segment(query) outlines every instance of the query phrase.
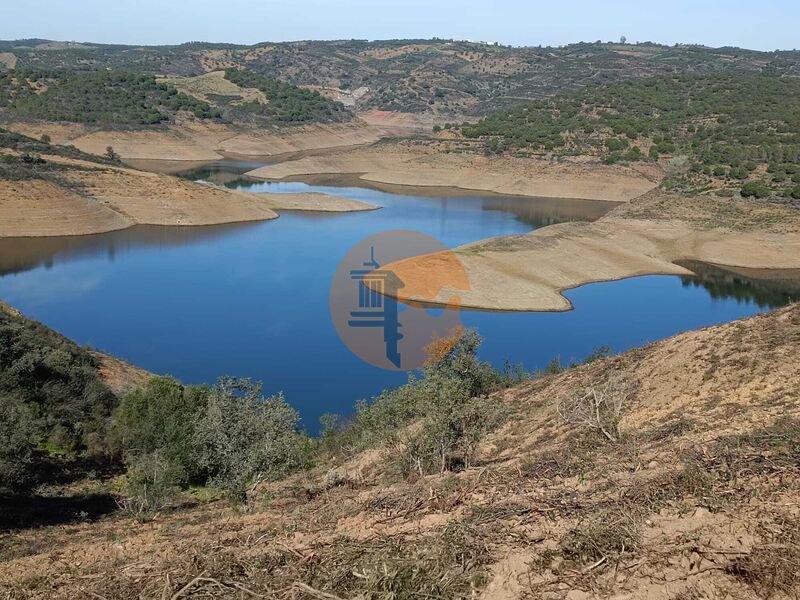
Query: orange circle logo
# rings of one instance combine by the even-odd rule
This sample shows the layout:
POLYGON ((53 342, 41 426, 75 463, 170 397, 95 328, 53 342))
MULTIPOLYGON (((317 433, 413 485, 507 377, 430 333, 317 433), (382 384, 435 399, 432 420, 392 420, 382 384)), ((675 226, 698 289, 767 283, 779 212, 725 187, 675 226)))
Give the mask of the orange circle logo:
POLYGON ((351 249, 339 265, 334 276, 330 296, 331 316, 340 338, 353 353, 372 365, 389 370, 411 370, 419 368, 441 351, 442 345, 455 344, 461 332, 460 315, 461 293, 469 289, 469 282, 465 269, 454 253, 438 240, 418 232, 397 230, 380 233, 363 240, 351 249))

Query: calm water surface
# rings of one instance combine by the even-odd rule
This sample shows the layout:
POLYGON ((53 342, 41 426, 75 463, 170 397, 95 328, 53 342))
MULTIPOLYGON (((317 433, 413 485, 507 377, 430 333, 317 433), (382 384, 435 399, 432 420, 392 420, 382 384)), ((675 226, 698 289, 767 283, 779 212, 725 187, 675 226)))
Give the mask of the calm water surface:
MULTIPOLYGON (((211 382, 224 373, 263 381, 266 393, 282 391, 301 414, 308 429, 315 432, 319 416, 327 412, 349 413, 355 401, 405 381, 406 375, 373 368, 352 355, 339 340, 328 313, 329 286, 336 266, 354 244, 368 236, 387 229, 412 229, 434 237, 451 247, 483 238, 520 233, 555 222, 598 219, 610 206, 603 203, 457 195, 403 195, 356 187, 243 181, 238 174, 246 167, 227 163, 188 174, 192 177, 255 192, 317 191, 363 200, 384 207, 377 211, 331 215, 286 212, 278 220, 261 223, 194 228, 140 227, 108 234, 65 238, 0 240, 0 298, 80 343, 90 345, 157 373, 171 374, 188 383, 211 382)), ((482 356, 500 367, 507 361, 533 369, 543 367, 556 355, 564 362, 581 359, 602 344, 619 351, 687 330, 749 316, 799 297, 795 274, 785 280, 754 278, 702 265, 694 265, 703 278, 653 276, 589 285, 567 292, 576 310, 564 313, 463 312, 464 325, 477 328, 485 339, 482 356)))

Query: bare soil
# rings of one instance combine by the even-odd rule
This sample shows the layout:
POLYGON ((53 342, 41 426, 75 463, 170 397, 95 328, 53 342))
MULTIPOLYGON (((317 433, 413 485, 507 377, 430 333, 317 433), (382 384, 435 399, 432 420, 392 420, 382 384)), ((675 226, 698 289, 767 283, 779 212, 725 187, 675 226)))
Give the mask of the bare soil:
POLYGON ((301 176, 327 174, 359 174, 361 180, 368 182, 413 186, 448 187, 510 195, 520 195, 540 197, 602 200, 622 202, 641 195, 657 186, 661 178, 661 172, 657 167, 645 165, 635 167, 615 165, 607 166, 596 162, 576 161, 555 162, 507 157, 488 157, 469 153, 448 153, 429 145, 394 143, 384 143, 367 147, 285 161, 257 169, 247 174, 261 179, 282 179, 301 176))
POLYGON ((55 180, 0 181, 0 237, 29 237, 83 235, 123 229, 137 224, 181 226, 210 225, 274 219, 278 217, 276 210, 331 211, 336 212, 370 210, 378 207, 363 202, 322 194, 256 194, 196 183, 168 175, 141 171, 129 168, 107 166, 54 156, 45 156, 46 160, 66 167, 55 180))
POLYGON ((100 130, 83 125, 43 122, 12 122, 4 125, 7 129, 37 138, 48 134, 54 143, 71 144, 84 151, 95 154, 104 154, 110 145, 123 159, 206 161, 219 159, 230 154, 241 156, 271 156, 300 151, 370 144, 387 134, 387 130, 360 122, 346 124, 314 125, 269 129, 247 129, 234 127, 226 124, 187 119, 176 125, 135 130, 100 130))

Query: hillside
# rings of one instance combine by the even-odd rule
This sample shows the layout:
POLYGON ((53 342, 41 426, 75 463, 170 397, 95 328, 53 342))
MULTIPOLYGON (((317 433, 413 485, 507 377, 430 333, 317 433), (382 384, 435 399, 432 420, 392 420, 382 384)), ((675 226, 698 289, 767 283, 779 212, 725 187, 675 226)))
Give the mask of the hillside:
MULTIPOLYGON (((765 315, 678 336, 631 352, 525 381, 491 395, 487 402, 502 414, 492 431, 477 441, 469 463, 449 460, 443 472, 402 467, 425 420, 358 451, 347 429, 323 439, 316 467, 252 490, 246 512, 234 512, 226 503, 193 494, 142 525, 120 515, 9 533, 2 538, 0 586, 12 598, 268 597, 273 598, 552 598, 791 598, 800 585, 800 395, 800 308, 796 305, 765 315)), ((366 412, 355 420, 364 432, 366 412)))
POLYGON ((186 93, 168 81, 157 81, 153 75, 119 70, 88 70, 79 65, 72 69, 34 70, 17 69, 0 73, 0 114, 12 118, 27 118, 98 125, 103 127, 130 128, 176 122, 188 116, 201 120, 225 120, 229 122, 269 125, 289 125, 313 122, 326 123, 350 120, 351 116, 341 104, 327 99, 318 93, 267 77, 234 69, 226 70, 223 77, 231 85, 221 93, 197 96, 191 81, 182 80, 179 85, 186 93))
POLYGON ((671 165, 674 174, 682 177, 667 184, 687 187, 696 192, 716 188, 743 190, 743 195, 764 197, 772 194, 783 197, 800 198, 800 79, 769 76, 738 75, 734 76, 675 76, 588 87, 579 92, 559 94, 546 100, 521 104, 512 109, 493 114, 477 123, 461 127, 460 131, 469 139, 482 139, 486 152, 540 155, 547 153, 563 156, 590 155, 609 163, 680 158, 681 164, 671 165))
POLYGON ((0 129, 0 238, 78 235, 107 232, 141 224, 158 225, 191 226, 266 220, 277 218, 276 210, 353 211, 374 209, 370 204, 318 193, 278 194, 251 194, 220 187, 196 183, 172 176, 142 171, 122 166, 112 151, 106 156, 91 155, 70 146, 60 146, 0 129))
POLYGON ((800 75, 800 52, 759 52, 742 49, 679 45, 672 47, 653 44, 581 43, 558 47, 513 47, 447 40, 408 40, 265 43, 252 46, 225 44, 190 43, 177 46, 143 47, 63 43, 38 40, 0 42, 4 65, 13 64, 19 69, 108 68, 165 76, 191 76, 231 68, 241 68, 300 86, 310 87, 348 104, 360 112, 372 109, 459 116, 484 114, 526 99, 544 98, 556 92, 615 81, 671 74, 769 74, 795 77, 800 75))

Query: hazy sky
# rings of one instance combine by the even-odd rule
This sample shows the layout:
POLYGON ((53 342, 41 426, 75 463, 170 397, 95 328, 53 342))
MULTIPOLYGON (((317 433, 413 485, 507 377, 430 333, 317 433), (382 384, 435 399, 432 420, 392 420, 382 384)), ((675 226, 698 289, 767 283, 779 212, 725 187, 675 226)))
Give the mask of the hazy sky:
POLYGON ((618 0, 393 0, 0 0, 0 40, 33 37, 63 40, 140 44, 163 44, 197 40, 245 43, 307 39, 348 39, 427 38, 434 37, 496 41, 518 45, 559 45, 578 41, 617 40, 624 34, 630 41, 643 41, 701 43, 714 46, 731 45, 764 50, 800 48, 800 0, 618 0))

